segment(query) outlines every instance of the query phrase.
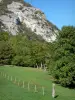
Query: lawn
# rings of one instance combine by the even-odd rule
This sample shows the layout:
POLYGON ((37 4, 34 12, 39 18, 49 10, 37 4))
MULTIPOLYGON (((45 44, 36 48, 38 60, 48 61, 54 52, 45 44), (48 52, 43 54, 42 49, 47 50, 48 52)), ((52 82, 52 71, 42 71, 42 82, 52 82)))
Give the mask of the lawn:
POLYGON ((53 99, 51 95, 52 89, 52 78, 49 74, 48 76, 48 72, 44 72, 44 71, 40 69, 30 68, 19 67, 11 66, 13 67, 7 66, 0 66, 0 100, 75 100, 75 91, 74 89, 70 89, 62 87, 61 86, 56 84, 55 86, 57 98, 55 98, 53 99), (37 92, 33 92, 35 91, 34 88, 36 84, 36 88, 37 92), (42 86, 44 89, 44 94, 43 96, 42 86), (29 92, 28 89, 28 82, 29 84, 29 92), (23 85, 23 81, 24 83, 24 88, 23 85), (5 76, 6 73, 6 78, 5 76), (8 78, 9 75, 9 80, 8 78), (12 81, 11 79, 12 76, 12 81), (16 77, 16 82, 15 80, 16 77))

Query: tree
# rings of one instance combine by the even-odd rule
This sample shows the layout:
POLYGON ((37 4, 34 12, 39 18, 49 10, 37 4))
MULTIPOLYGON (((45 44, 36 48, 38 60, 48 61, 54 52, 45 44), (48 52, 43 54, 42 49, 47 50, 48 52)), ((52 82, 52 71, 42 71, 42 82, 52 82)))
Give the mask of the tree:
POLYGON ((0 32, 0 41, 8 41, 10 36, 9 33, 5 32, 0 32))
POLYGON ((35 67, 37 65, 42 68, 46 66, 48 62, 50 54, 49 53, 49 48, 47 43, 45 42, 41 43, 43 42, 35 41, 36 42, 33 41, 31 45, 31 56, 34 60, 35 62, 35 67))
POLYGON ((5 32, 0 32, 0 64, 11 64, 12 57, 13 55, 13 51, 11 46, 10 45, 9 40, 10 36, 9 33, 5 32))
POLYGON ((22 66, 31 66, 32 64, 31 65, 31 60, 30 47, 30 43, 26 36, 23 36, 19 34, 20 35, 17 35, 11 38, 10 40, 10 44, 11 44, 13 49, 15 53, 15 56, 13 57, 12 64, 22 66))
POLYGON ((11 61, 13 56, 13 52, 11 47, 9 43, 4 41, 0 41, 0 64, 4 64, 3 65, 7 64, 11 64, 11 61))
POLYGON ((22 66, 27 66, 34 67, 35 65, 35 68, 37 63, 40 68, 41 65, 45 65, 46 63, 47 60, 48 62, 49 51, 48 44, 45 42, 40 41, 36 40, 31 40, 26 36, 21 34, 17 34, 19 35, 14 36, 10 39, 10 43, 12 47, 14 52, 15 52, 15 55, 12 60, 12 64, 22 66))
POLYGON ((57 41, 55 43, 55 50, 53 58, 53 63, 54 61, 52 68, 52 72, 53 76, 57 79, 57 82, 64 86, 70 86, 68 87, 73 86, 75 86, 75 27, 71 26, 64 26, 61 31, 60 31, 58 36, 57 37, 57 41))

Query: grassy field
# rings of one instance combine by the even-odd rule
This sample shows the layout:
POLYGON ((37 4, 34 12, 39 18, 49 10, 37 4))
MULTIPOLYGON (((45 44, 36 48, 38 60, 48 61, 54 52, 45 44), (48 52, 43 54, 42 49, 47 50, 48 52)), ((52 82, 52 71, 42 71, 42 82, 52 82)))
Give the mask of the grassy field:
POLYGON ((52 81, 51 81, 52 79, 50 75, 47 74, 49 73, 42 71, 44 70, 30 68, 18 67, 1 66, 0 69, 0 100, 75 100, 75 91, 74 89, 70 89, 62 87, 58 85, 55 86, 57 98, 52 98, 51 94, 52 90, 52 81), (37 91, 35 94, 34 89, 34 88, 36 84, 37 91), (45 93, 43 96, 42 87, 44 87, 44 91, 45 93), (28 92, 28 82, 30 86, 30 90, 28 92), (23 86, 23 80, 24 82, 24 89, 23 86), (11 75, 12 77, 12 82, 11 79, 11 75), (6 73, 6 78, 5 76, 6 73), (9 75, 9 80, 8 78, 9 75), (16 77, 16 82, 15 80, 16 77))

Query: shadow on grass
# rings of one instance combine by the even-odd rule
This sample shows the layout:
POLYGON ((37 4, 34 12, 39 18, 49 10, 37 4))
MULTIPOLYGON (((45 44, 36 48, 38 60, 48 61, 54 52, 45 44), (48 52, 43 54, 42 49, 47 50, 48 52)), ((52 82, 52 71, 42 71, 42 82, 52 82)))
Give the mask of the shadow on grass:
POLYGON ((57 95, 53 98, 56 98, 60 95, 57 95))

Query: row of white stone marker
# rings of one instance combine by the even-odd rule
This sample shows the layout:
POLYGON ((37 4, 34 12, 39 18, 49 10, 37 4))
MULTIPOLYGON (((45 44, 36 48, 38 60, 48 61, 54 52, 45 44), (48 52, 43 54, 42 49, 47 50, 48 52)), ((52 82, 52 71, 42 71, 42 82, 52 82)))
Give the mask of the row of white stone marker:
MULTIPOLYGON (((0 72, 2 76, 3 76, 9 80, 12 81, 13 80, 12 75, 10 78, 10 76, 5 74, 2 72, 0 72)), ((52 87, 52 97, 55 98, 55 84, 53 82, 52 87)), ((45 94, 45 89, 46 88, 42 87, 42 91, 43 97, 45 94)), ((37 92, 37 86, 35 84, 34 88, 34 92, 37 92)), ((30 82, 28 82, 28 91, 30 91, 30 82)), ((22 86, 24 89, 25 85, 24 81, 23 80, 22 86)), ((14 83, 18 82, 17 81, 16 78, 15 76, 14 83)), ((17 84, 19 87, 20 83, 20 79, 17 84)))

